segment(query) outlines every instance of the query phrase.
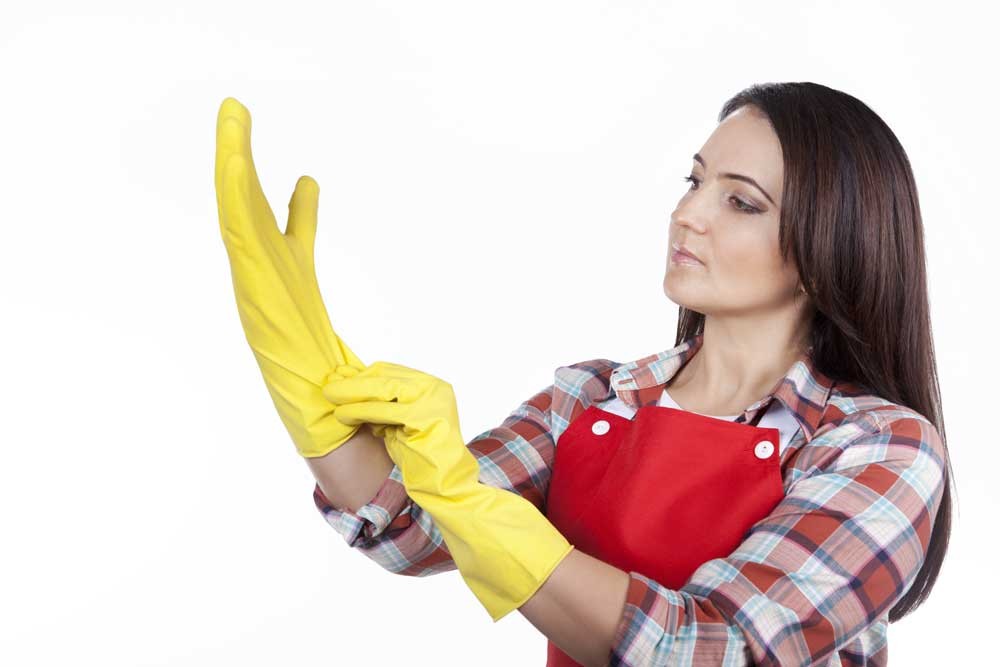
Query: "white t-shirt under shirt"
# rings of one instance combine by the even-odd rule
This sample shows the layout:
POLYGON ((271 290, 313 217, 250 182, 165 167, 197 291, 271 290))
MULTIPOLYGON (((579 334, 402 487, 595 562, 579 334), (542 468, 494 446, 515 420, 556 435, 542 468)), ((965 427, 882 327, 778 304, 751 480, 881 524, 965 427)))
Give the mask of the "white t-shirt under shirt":
MULTIPOLYGON (((762 428, 777 428, 780 434, 779 455, 783 453, 787 445, 800 429, 800 425, 781 401, 775 399, 771 403, 766 413, 762 416, 757 425, 762 428)), ((636 411, 628 406, 616 395, 604 401, 596 403, 595 406, 608 412, 632 419, 636 411)), ((683 410, 685 410, 672 399, 665 388, 659 400, 657 405, 683 410)), ((726 416, 704 415, 710 417, 727 421, 734 421, 739 415, 726 416)))

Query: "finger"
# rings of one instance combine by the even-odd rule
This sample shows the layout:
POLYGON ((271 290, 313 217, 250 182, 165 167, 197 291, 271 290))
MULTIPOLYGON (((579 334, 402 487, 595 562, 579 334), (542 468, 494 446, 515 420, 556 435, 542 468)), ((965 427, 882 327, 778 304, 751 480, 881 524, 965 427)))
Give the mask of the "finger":
POLYGON ((240 155, 233 155, 225 165, 221 189, 220 222, 224 239, 232 259, 234 251, 240 252, 241 257, 262 259, 265 251, 253 218, 246 190, 247 168, 244 158, 240 155))
POLYGON ((363 367, 356 366, 349 364, 343 364, 338 366, 337 366, 334 372, 339 376, 338 379, 353 377, 360 373, 363 367))
POLYGON ((222 183, 226 164, 233 155, 242 155, 244 151, 244 146, 248 141, 248 135, 251 122, 249 111, 233 97, 226 97, 220 106, 217 116, 215 165, 215 182, 218 203, 221 209, 222 183))
POLYGON ((217 123, 216 176, 217 192, 219 188, 220 172, 224 171, 226 165, 232 156, 239 155, 245 160, 247 167, 246 175, 248 200, 253 210, 258 211, 266 219, 261 222, 269 222, 277 233, 277 223, 262 189, 254 164, 251 147, 251 118, 248 110, 234 98, 226 98, 220 106, 217 123))
MULTIPOLYGON (((309 289, 306 296, 309 300, 308 307, 310 314, 314 317, 318 335, 327 340, 336 340, 337 336, 333 330, 319 288, 315 272, 314 255, 314 244, 318 203, 318 184, 308 176, 301 176, 298 181, 288 205, 289 218, 285 233, 281 241, 294 258, 294 262, 302 269, 298 278, 316 289, 309 289)), ((348 361, 343 353, 335 345, 328 351, 332 356, 331 360, 340 363, 348 361)))
POLYGON ((360 372, 361 368, 346 364, 338 365, 324 377, 321 382, 321 386, 355 376, 360 372))
POLYGON ((306 174, 299 178, 289 203, 289 216, 286 235, 295 237, 307 252, 308 260, 312 263, 314 256, 314 246, 318 215, 319 184, 306 174))
POLYGON ((368 401, 385 402, 412 402, 413 388, 408 380, 401 378, 366 375, 362 372, 355 376, 333 381, 322 386, 321 390, 325 398, 336 405, 368 401))
POLYGON ((251 124, 250 117, 248 110, 234 98, 228 97, 222 101, 217 114, 215 168, 215 180, 217 192, 221 189, 221 184, 224 167, 230 157, 240 152, 243 141, 244 128, 249 128, 251 124))
MULTIPOLYGON (((411 402, 416 399, 429 383, 441 381, 433 376, 405 366, 385 361, 377 361, 367 366, 358 361, 348 361, 338 368, 352 367, 358 370, 354 373, 350 373, 351 377, 376 378, 395 378, 407 382, 396 390, 402 393, 393 394, 395 397, 406 402, 411 402)), ((380 394, 379 399, 384 400, 390 400, 390 396, 380 394)), ((341 340, 341 348, 346 350, 346 346, 341 340)), ((344 374, 340 379, 348 374, 344 374)))
POLYGON ((393 402, 356 402, 336 405, 333 411, 333 417, 345 425, 352 426, 365 423, 392 426, 403 426, 406 422, 406 406, 393 402))
POLYGON ((436 378, 413 368, 391 362, 378 360, 374 362, 365 369, 365 372, 377 375, 384 375, 410 379, 413 380, 430 380, 436 378))

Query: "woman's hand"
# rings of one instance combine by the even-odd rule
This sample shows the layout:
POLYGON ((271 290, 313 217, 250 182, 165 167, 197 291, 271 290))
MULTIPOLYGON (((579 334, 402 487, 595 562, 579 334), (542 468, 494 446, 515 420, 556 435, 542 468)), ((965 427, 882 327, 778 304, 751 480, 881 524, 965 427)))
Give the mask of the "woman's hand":
POLYGON ((384 438, 389 455, 400 468, 408 489, 433 492, 442 496, 461 486, 458 473, 464 474, 461 483, 478 483, 478 463, 467 447, 460 432, 456 399, 451 385, 436 377, 405 366, 382 361, 378 361, 357 372, 352 367, 345 373, 332 373, 322 391, 327 400, 336 405, 334 417, 348 426, 369 424, 374 434, 384 438), (453 488, 445 487, 444 482, 450 483, 453 488))
POLYGON ((480 483, 478 459, 467 447, 460 432, 455 398, 451 385, 433 376, 396 364, 376 362, 351 377, 333 380, 323 387, 324 396, 336 405, 335 417, 351 427, 367 422, 384 438, 388 454, 399 467, 408 496, 433 518, 462 577, 495 621, 521 605, 535 593, 559 563, 574 548, 531 502, 517 494, 480 483))
POLYGON ((334 406, 323 395, 321 389, 331 371, 341 378, 364 368, 364 364, 333 331, 316 280, 314 262, 319 186, 310 176, 300 176, 291 198, 286 233, 281 232, 262 190, 253 163, 250 144, 251 119, 248 110, 232 97, 224 99, 218 112, 215 181, 221 235, 228 254, 239 317, 276 408, 298 451, 305 457, 321 457, 344 443, 357 431, 357 425, 346 425, 333 417, 334 406))

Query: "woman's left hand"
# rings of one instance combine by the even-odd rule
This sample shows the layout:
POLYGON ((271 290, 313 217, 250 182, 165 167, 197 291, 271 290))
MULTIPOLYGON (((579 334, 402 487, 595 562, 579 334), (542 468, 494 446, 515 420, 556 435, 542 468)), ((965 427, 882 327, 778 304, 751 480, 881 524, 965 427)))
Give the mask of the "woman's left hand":
POLYGON ((474 455, 468 450, 460 431, 456 399, 451 385, 437 377, 400 365, 379 360, 349 377, 331 373, 322 389, 325 398, 336 405, 333 417, 346 425, 370 424, 374 435, 384 438, 388 453, 401 470, 407 490, 416 493, 432 493, 444 497, 465 485, 478 483, 478 464, 474 455))
POLYGON ((404 486, 410 498, 431 516, 466 583, 495 621, 528 601, 573 547, 530 501, 515 493, 479 483, 479 462, 460 434, 456 402, 451 385, 433 376, 399 365, 378 361, 353 376, 328 382, 322 389, 324 396, 336 406, 333 417, 350 426, 368 422, 384 440, 388 453, 401 470, 404 486))

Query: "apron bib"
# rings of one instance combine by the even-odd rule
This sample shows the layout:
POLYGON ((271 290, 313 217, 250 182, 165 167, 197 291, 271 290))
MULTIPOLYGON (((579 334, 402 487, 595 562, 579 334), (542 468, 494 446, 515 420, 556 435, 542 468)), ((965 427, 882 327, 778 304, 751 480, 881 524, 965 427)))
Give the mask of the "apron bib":
MULTIPOLYGON (((784 496, 780 461, 778 429, 722 420, 682 410, 656 405, 640 406, 632 419, 591 406, 574 419, 558 440, 546 503, 546 516, 574 547, 625 572, 636 571, 674 590, 681 588, 695 570, 706 561, 730 555, 739 545, 752 525, 768 514, 784 496)), ((581 667, 549 640, 547 667, 581 667)))

